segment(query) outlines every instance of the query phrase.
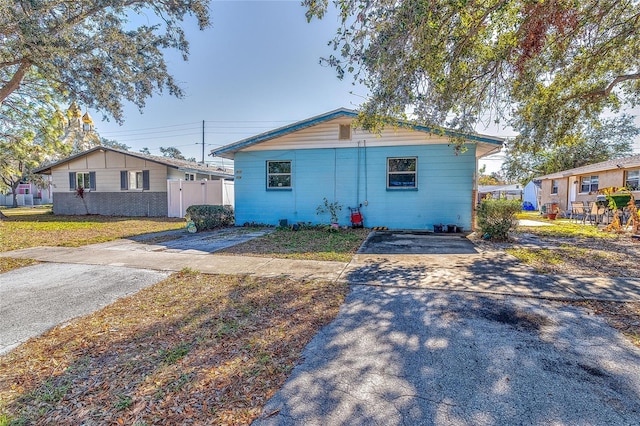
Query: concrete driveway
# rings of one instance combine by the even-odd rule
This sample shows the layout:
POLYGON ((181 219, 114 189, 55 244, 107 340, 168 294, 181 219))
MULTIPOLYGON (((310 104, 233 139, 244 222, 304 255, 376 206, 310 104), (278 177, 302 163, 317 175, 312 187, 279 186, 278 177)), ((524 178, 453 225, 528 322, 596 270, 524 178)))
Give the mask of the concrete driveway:
POLYGON ((0 274, 0 355, 9 351, 31 337, 36 336, 57 325, 76 317, 88 314, 105 306, 120 298, 165 279, 169 274, 165 272, 112 266, 47 263, 31 266, 0 274))
POLYGON ((504 253, 482 253, 461 235, 430 235, 408 232, 373 233, 343 274, 353 287, 337 318, 320 332, 305 349, 303 360, 279 392, 268 402, 255 425, 552 425, 640 425, 640 350, 600 319, 583 310, 548 299, 580 300, 586 297, 616 300, 640 300, 640 280, 615 279, 591 280, 586 277, 541 276, 504 253))

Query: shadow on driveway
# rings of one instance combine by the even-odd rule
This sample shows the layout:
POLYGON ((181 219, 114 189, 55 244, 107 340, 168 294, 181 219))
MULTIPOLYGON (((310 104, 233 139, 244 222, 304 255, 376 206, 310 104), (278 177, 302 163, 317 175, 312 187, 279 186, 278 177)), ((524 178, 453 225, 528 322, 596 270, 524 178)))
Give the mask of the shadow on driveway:
POLYGON ((303 353, 304 363, 296 368, 287 383, 267 404, 257 425, 420 425, 607 424, 628 425, 637 424, 640 411, 640 352, 601 320, 573 307, 531 299, 426 291, 418 291, 356 285, 337 319, 316 336, 303 353))

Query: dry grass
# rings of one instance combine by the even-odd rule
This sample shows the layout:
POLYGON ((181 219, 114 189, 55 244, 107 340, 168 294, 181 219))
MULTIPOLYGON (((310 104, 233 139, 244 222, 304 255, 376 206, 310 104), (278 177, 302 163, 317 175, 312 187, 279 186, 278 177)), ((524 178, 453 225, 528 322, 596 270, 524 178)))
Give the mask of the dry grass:
POLYGON ((303 348, 317 331, 335 317, 347 291, 346 285, 313 281, 299 282, 280 278, 262 279, 239 276, 210 276, 185 271, 93 314, 55 328, 40 337, 32 339, 0 359, 0 423, 31 424, 184 424, 186 418, 193 424, 248 424, 258 415, 263 404, 282 384, 297 361, 303 348))
POLYGON ((104 242, 146 233, 184 228, 184 219, 158 218, 141 218, 98 216, 65 216, 48 214, 47 210, 21 209, 7 209, 2 212, 10 218, 0 222, 0 251, 6 251, 39 246, 61 246, 76 247, 89 244, 104 242))
MULTIPOLYGON (((502 249, 513 255, 523 262, 535 268, 538 273, 585 276, 622 277, 640 278, 640 244, 629 235, 605 233, 593 226, 568 224, 560 226, 532 228, 523 227, 513 234, 510 242, 493 243, 479 240, 474 241, 483 248, 502 249), (576 227, 588 228, 576 231, 576 227)), ((627 336, 634 345, 640 347, 640 302, 620 302, 587 301, 571 303, 594 311, 597 315, 601 316, 612 326, 627 336)))
POLYGON ((316 260, 349 262, 369 233, 369 229, 341 229, 333 232, 324 227, 313 227, 292 231, 287 228, 279 229, 272 233, 220 251, 216 254, 235 254, 247 256, 257 256, 283 258, 303 260, 316 260))
POLYGON ((0 257, 0 274, 11 270, 20 268, 26 266, 32 265, 38 263, 35 259, 26 259, 8 258, 0 257))
POLYGON ((586 301, 584 302, 572 302, 573 305, 584 307, 590 309, 596 314, 603 317, 610 325, 622 333, 635 345, 640 347, 640 302, 629 302, 625 303, 598 301, 586 301))

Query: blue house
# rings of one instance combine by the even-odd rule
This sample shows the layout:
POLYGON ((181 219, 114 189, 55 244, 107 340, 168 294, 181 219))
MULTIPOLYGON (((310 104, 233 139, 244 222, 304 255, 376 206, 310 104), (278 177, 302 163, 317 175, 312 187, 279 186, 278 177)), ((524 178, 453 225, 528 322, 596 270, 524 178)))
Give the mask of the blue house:
POLYGON ((433 229, 434 224, 454 224, 467 230, 471 229, 475 209, 477 160, 501 149, 503 140, 496 137, 447 131, 442 135, 424 126, 410 126, 400 122, 395 126, 386 126, 380 135, 356 128, 353 123, 357 115, 355 111, 342 108, 245 139, 214 150, 212 155, 235 160, 235 204, 236 224, 257 223, 277 225, 285 218, 289 224, 299 222, 330 223, 330 215, 317 215, 317 209, 325 198, 342 206, 339 218, 340 225, 350 225, 349 207, 360 207, 366 227, 385 226, 391 229, 433 229), (465 138, 466 152, 456 153, 450 139, 451 135, 465 138))

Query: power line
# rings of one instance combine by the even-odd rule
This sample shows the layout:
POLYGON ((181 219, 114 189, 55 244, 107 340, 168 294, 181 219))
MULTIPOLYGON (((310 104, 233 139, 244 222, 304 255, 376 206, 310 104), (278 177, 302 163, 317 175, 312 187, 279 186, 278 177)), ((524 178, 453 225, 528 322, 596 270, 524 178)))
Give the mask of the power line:
POLYGON ((124 132, 137 131, 152 130, 164 128, 175 127, 179 127, 189 125, 199 124, 198 122, 192 123, 194 122, 190 123, 177 124, 173 125, 161 126, 147 128, 137 129, 124 130, 118 131, 112 131, 107 133, 117 133, 124 132))

